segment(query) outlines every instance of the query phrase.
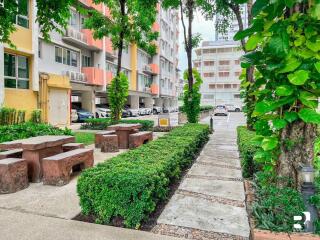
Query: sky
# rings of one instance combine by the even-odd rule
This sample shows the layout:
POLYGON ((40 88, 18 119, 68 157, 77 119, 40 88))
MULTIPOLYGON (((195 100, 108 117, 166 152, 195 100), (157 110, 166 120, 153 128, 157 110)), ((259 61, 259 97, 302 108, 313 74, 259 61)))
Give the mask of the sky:
MULTIPOLYGON (((195 18, 193 22, 193 32, 196 33, 200 33, 203 41, 207 41, 214 40, 214 26, 213 21, 207 21, 203 18, 201 14, 197 13, 196 12, 195 17, 195 18)), ((183 42, 184 42, 183 38, 183 29, 181 21, 180 22, 180 27, 179 32, 180 30, 179 43, 180 44, 179 51, 179 70, 180 68, 182 74, 187 68, 187 58, 183 42)), ((195 54, 193 54, 193 59, 195 56, 195 54)))

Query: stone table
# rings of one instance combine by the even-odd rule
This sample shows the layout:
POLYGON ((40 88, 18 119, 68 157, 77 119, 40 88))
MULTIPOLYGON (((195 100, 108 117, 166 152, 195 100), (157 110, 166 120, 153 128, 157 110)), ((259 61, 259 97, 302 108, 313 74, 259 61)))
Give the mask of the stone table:
POLYGON ((128 149, 129 147, 129 135, 135 133, 139 131, 139 129, 143 126, 140 124, 115 124, 117 125, 112 125, 107 128, 107 130, 112 130, 116 131, 116 135, 118 136, 118 140, 119 148, 122 149, 128 149))
POLYGON ((63 152, 62 144, 70 143, 75 142, 75 137, 71 136, 39 136, 30 138, 1 143, 0 145, 0 149, 5 150, 17 148, 23 149, 22 158, 26 160, 28 164, 28 174, 31 182, 40 182, 42 178, 42 167, 41 160, 46 157, 52 156, 63 152))

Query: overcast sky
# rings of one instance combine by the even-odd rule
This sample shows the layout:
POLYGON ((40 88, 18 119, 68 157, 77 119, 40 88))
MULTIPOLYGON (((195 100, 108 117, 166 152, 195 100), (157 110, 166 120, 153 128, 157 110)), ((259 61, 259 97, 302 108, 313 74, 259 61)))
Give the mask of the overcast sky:
MULTIPOLYGON (((200 33, 203 41, 214 40, 214 25, 212 21, 207 21, 201 16, 202 15, 197 13, 194 20, 193 25, 193 32, 196 33, 200 33)), ((182 74, 187 67, 187 58, 184 47, 183 42, 184 42, 183 37, 183 28, 180 20, 180 30, 179 45, 180 43, 179 52, 179 68, 181 71, 181 76, 182 78, 182 74)))

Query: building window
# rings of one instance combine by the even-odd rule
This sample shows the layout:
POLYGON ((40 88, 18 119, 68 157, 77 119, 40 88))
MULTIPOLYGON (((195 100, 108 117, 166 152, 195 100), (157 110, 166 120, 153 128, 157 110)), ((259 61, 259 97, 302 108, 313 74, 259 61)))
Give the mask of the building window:
POLYGON ((214 61, 204 61, 204 66, 214 66, 214 61))
POLYGON ((78 65, 78 53, 74 51, 64 48, 55 46, 55 61, 59 63, 63 63, 63 64, 75 67, 79 66, 78 65))
POLYGON ((234 98, 240 98, 240 94, 234 94, 234 98))
POLYGON ((224 85, 222 84, 217 84, 216 87, 218 89, 223 89, 224 85))
POLYGON ((226 89, 230 89, 231 88, 231 84, 224 84, 224 88, 226 89))
POLYGON ((216 85, 214 84, 209 84, 209 89, 215 89, 216 87, 216 85))
POLYGON ((230 63, 230 61, 228 60, 221 60, 220 62, 219 60, 219 65, 229 65, 230 63))
POLYGON ((5 53, 4 56, 4 72, 5 88, 10 88, 29 89, 29 65, 28 58, 24 56, 14 55, 5 53))
POLYGON ((236 60, 234 61, 236 65, 240 65, 240 60, 236 60))
POLYGON ((229 72, 219 72, 219 77, 228 77, 229 76, 229 72))
POLYGON ((240 86, 237 84, 233 84, 233 88, 238 88, 240 86))
POLYGON ((16 24, 22 27, 29 28, 29 0, 17 0, 18 8, 18 16, 17 14, 15 21, 16 19, 16 24))
POLYGON ((204 72, 204 77, 214 77, 214 72, 206 72, 205 74, 204 72))
POLYGON ((203 97, 203 99, 214 99, 214 95, 212 94, 204 94, 203 97))
POLYGON ((92 66, 91 63, 92 65, 91 61, 91 57, 90 57, 83 55, 82 56, 82 67, 91 67, 92 66))

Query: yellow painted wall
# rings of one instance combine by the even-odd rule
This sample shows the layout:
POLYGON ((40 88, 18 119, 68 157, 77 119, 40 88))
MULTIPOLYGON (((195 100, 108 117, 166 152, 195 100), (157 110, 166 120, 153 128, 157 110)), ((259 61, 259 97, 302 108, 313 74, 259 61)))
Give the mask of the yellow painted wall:
POLYGON ((131 47, 131 79, 130 90, 136 91, 137 89, 137 46, 136 44, 132 44, 131 47))
MULTIPOLYGON (((32 50, 32 34, 31 25, 30 23, 29 29, 24 28, 17 25, 16 24, 16 28, 17 30, 11 34, 10 38, 12 42, 17 48, 20 51, 31 52, 32 50)), ((28 21, 31 22, 33 21, 28 21)))

